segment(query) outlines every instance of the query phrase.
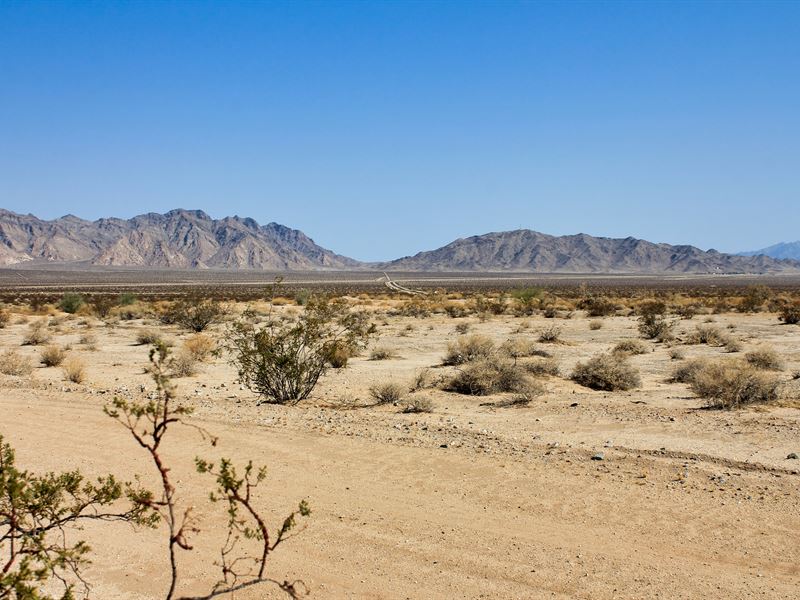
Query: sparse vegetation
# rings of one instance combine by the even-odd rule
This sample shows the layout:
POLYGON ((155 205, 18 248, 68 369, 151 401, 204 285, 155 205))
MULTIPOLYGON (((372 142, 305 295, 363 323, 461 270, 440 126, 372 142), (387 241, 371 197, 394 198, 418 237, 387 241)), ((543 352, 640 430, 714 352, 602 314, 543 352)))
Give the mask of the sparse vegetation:
POLYGON ((395 353, 391 349, 384 347, 374 347, 371 351, 369 359, 373 361, 379 361, 391 359, 395 357, 395 353))
POLYGON ((426 396, 417 396, 408 400, 405 404, 402 411, 404 413, 433 413, 434 405, 431 399, 426 396))
POLYGON ((73 383, 80 383, 84 382, 86 375, 86 367, 83 360, 76 356, 69 356, 62 362, 61 366, 65 379, 73 383))
POLYGON ((603 322, 599 320, 593 320, 589 322, 589 329, 592 331, 596 331, 602 328, 603 326, 603 322))
POLYGON ((796 302, 786 303, 780 308, 780 312, 779 319, 788 325, 800 324, 800 302, 794 301, 796 302))
POLYGON ((365 313, 350 311, 343 301, 312 297, 296 321, 286 322, 269 315, 266 324, 257 328, 244 316, 232 324, 226 337, 226 347, 237 370, 241 383, 270 403, 295 403, 307 398, 328 366, 331 349, 342 343, 349 348, 364 347, 375 326, 370 326, 365 313))
POLYGON ((523 368, 529 373, 535 376, 558 376, 560 373, 560 369, 559 362, 554 358, 536 358, 531 361, 524 363, 523 368))
POLYGON ((58 304, 59 309, 67 313, 72 314, 76 313, 85 303, 83 296, 75 293, 65 293, 58 304))
POLYGON ((163 343, 162 334, 157 330, 147 328, 149 329, 142 329, 137 331, 136 336, 136 343, 140 345, 153 345, 163 343))
POLYGON ((539 342, 544 343, 559 343, 561 340, 561 335, 562 331, 561 328, 553 325, 546 328, 540 332, 538 339, 539 342))
POLYGON ((697 396, 706 400, 708 405, 717 408, 732 409, 754 404, 763 404, 777 401, 780 397, 780 380, 775 376, 762 372, 746 363, 731 360, 727 361, 706 362, 691 376, 690 387, 697 396))
POLYGON ((636 339, 626 339, 617 343, 612 350, 612 353, 616 353, 628 355, 638 355, 648 353, 648 346, 640 340, 636 339))
POLYGON ((48 343, 52 337, 49 331, 48 332, 46 321, 38 320, 29 325, 26 333, 23 338, 23 345, 40 345, 48 343))
POLYGON ((492 359, 483 358, 464 364, 446 386, 447 390, 469 395, 487 395, 505 392, 519 392, 525 389, 529 382, 522 371, 510 362, 496 358, 492 359))
POLYGON ((182 351, 185 352, 196 361, 206 361, 216 349, 216 344, 213 339, 209 336, 201 333, 197 333, 187 338, 182 345, 182 351))
POLYGON ((6 375, 19 376, 27 376, 31 374, 33 370, 33 365, 30 359, 16 350, 10 349, 0 354, 0 372, 6 375))
POLYGON ((378 404, 397 404, 406 394, 407 388, 396 382, 389 381, 372 386, 369 390, 371 398, 378 404))
POLYGON ((577 364, 571 376, 572 380, 579 384, 592 389, 606 391, 629 390, 640 386, 640 378, 637 370, 628 363, 626 355, 611 353, 609 354, 600 354, 593 357, 586 362, 577 364))
POLYGON ((745 360, 752 366, 758 369, 766 370, 781 371, 785 369, 785 363, 777 352, 770 347, 762 346, 746 353, 745 360))
POLYGON ((52 367, 59 366, 64 360, 67 354, 63 348, 55 345, 51 345, 43 348, 40 355, 40 363, 46 367, 52 367))
POLYGON ((447 352, 443 360, 443 364, 448 365, 459 365, 491 356, 495 351, 495 344, 491 339, 485 336, 477 334, 459 337, 455 342, 451 342, 448 346, 447 352))

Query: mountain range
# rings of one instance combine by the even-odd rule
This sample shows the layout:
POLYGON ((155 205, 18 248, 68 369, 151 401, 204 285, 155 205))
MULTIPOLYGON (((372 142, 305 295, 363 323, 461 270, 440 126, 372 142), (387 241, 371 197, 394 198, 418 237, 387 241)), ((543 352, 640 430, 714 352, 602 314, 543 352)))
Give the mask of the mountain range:
POLYGON ((751 251, 739 253, 742 256, 750 256, 765 255, 774 258, 781 259, 800 260, 800 241, 794 242, 783 242, 755 251, 751 251))
POLYGON ((362 268, 413 271, 496 271, 558 273, 755 273, 800 272, 800 262, 769 257, 765 255, 739 256, 683 245, 658 244, 630 237, 622 239, 603 238, 587 235, 553 236, 529 230, 499 232, 459 239, 438 249, 382 263, 366 263, 342 256, 319 246, 302 232, 276 223, 261 226, 254 219, 235 216, 216 220, 202 211, 177 209, 164 214, 148 213, 128 219, 108 218, 89 221, 70 215, 49 221, 0 209, 0 265, 71 264, 81 266, 122 266, 126 267, 282 270, 345 270, 362 268))

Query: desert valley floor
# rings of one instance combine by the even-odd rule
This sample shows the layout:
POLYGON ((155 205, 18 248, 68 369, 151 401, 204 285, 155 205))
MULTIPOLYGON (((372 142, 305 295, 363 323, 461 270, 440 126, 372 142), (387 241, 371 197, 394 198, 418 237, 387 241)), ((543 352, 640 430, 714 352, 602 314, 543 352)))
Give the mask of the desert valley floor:
MULTIPOLYGON (((599 329, 589 329, 590 319, 577 312, 568 320, 504 315, 474 318, 382 316, 371 346, 386 349, 390 358, 371 361, 369 349, 350 359, 347 369, 329 369, 310 398, 294 406, 257 405, 258 398, 236 382, 236 373, 223 356, 207 358, 196 375, 176 379, 180 398, 196 409, 190 420, 219 435, 219 447, 210 449, 193 428, 176 427, 165 449, 184 502, 193 504, 206 526, 194 540, 195 549, 179 556, 185 594, 199 594, 215 581, 212 565, 225 516, 206 500, 207 485, 193 470, 194 457, 224 455, 268 465, 268 479, 257 492, 274 525, 305 497, 314 511, 301 530, 274 553, 268 564, 270 578, 303 581, 314 598, 726 598, 798 598, 800 581, 800 461, 786 458, 800 451, 799 383, 791 375, 800 369, 800 326, 783 325, 773 313, 700 315, 677 323, 679 340, 705 321, 736 336, 747 350, 767 343, 782 355, 789 399, 774 406, 725 411, 706 409, 685 384, 668 382, 677 361, 669 353, 677 346, 647 342, 647 352, 629 358, 642 375, 642 387, 625 392, 592 391, 567 378, 575 364, 638 334, 635 316, 607 316, 599 329), (561 375, 539 378, 547 391, 525 406, 504 406, 503 396, 464 396, 432 386, 414 393, 432 401, 431 413, 403 414, 397 405, 372 405, 368 388, 386 380, 407 384, 425 367, 433 381, 449 376, 455 368, 441 366, 448 342, 458 338, 454 326, 469 322, 469 333, 490 336, 498 345, 510 338, 531 339, 555 324, 560 329, 559 343, 541 344, 558 362, 561 375)), ((153 469, 128 434, 102 411, 111 398, 147 394, 154 386, 145 368, 149 348, 136 342, 139 331, 155 328, 178 347, 188 332, 147 319, 106 323, 92 316, 44 316, 16 314, 0 334, 0 351, 12 348, 37 363, 31 376, 0 375, 0 433, 14 446, 20 465, 35 472, 80 468, 87 474, 139 474, 145 484, 155 485, 153 469), (66 345, 88 365, 83 383, 66 382, 59 368, 38 366, 41 347, 20 344, 33 321, 53 319, 51 343, 66 345)), ((90 523, 79 533, 95 550, 85 575, 95 599, 126 600, 161 597, 167 582, 163 531, 90 523)), ((724 348, 678 344, 687 358, 725 356, 724 348)), ((269 585, 237 593, 241 600, 282 596, 269 585)), ((224 323, 206 333, 217 340, 225 333, 224 323)))

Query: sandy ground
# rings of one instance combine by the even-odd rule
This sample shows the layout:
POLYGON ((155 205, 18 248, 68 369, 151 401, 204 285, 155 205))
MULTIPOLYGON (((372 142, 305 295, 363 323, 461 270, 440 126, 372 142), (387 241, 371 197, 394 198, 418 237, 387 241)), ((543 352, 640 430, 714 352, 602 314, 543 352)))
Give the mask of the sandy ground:
MULTIPOLYGON (((194 456, 248 458, 269 467, 269 476, 258 497, 275 525, 304 497, 314 510, 305 528, 276 551, 268 566, 274 579, 301 579, 316 598, 798 598, 800 587, 800 461, 786 458, 800 449, 800 410, 791 405, 731 412, 708 411, 682 384, 665 383, 675 364, 666 347, 648 342, 651 352, 631 358, 644 378, 641 389, 622 393, 593 392, 557 376, 543 379, 548 392, 523 409, 484 405, 500 399, 463 397, 433 388, 422 392, 434 401, 431 414, 402 414, 394 406, 368 407, 368 386, 389 379, 407 383, 419 368, 437 366, 458 321, 501 342, 510 337, 536 337, 539 330, 557 323, 565 343, 548 346, 567 375, 576 362, 636 334, 636 320, 624 317, 605 318, 601 330, 590 331, 586 317, 567 320, 527 319, 495 317, 485 322, 436 316, 423 319, 392 317, 379 327, 378 345, 392 349, 398 357, 383 361, 354 358, 346 369, 327 373, 310 400, 293 407, 256 405, 256 396, 240 387, 223 357, 204 365, 197 376, 177 380, 181 396, 196 409, 192 419, 220 436, 219 448, 209 448, 191 428, 174 428, 165 451, 185 505, 194 505, 203 525, 192 552, 181 554, 182 594, 201 593, 217 580, 213 565, 225 516, 206 500, 209 481, 192 472, 194 456)), ((89 364, 85 384, 65 383, 59 368, 37 368, 30 379, 0 375, 0 433, 16 448, 19 465, 34 471, 80 468, 90 476, 111 472, 128 479, 135 473, 151 484, 154 472, 128 434, 101 411, 113 395, 136 397, 154 387, 143 371, 148 349, 134 344, 136 331, 147 325, 135 320, 108 327, 94 320, 97 351, 77 344, 86 327, 76 318, 61 324, 55 342, 68 345, 89 364)), ((86 572, 95 599, 163 598, 167 577, 164 532, 113 524, 87 527, 77 534, 94 546, 93 564, 86 572)), ((786 358, 789 394, 799 395, 790 374, 800 368, 800 327, 782 326, 773 315, 717 315, 716 324, 744 342, 745 350, 767 342, 786 358)), ((19 345, 27 325, 14 324, 0 331, 0 350, 11 347, 37 358, 41 348, 19 345)), ((724 349, 682 345, 687 357, 723 355, 724 349)), ((242 599, 280 596, 268 586, 235 595, 242 599)), ((690 331, 704 318, 680 322, 678 332, 690 331)), ((173 328, 161 328, 178 343, 187 335, 173 328)))

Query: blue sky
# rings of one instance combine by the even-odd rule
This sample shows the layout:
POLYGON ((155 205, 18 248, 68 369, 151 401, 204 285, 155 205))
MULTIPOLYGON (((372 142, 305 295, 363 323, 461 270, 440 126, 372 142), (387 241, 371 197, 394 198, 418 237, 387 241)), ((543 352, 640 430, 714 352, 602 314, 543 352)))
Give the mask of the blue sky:
POLYGON ((616 237, 629 236, 736 252, 800 237, 800 3, 737 3, 295 2, 289 3, 177 2, 18 2, 0 1, 0 207, 52 219, 70 212, 89 219, 198 207, 215 217, 238 214, 302 229, 319 243, 345 255, 367 260, 392 258, 439 246, 461 236, 527 227, 552 234, 586 233, 616 237))

